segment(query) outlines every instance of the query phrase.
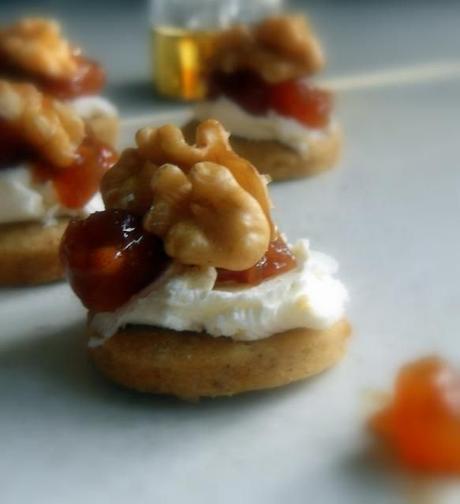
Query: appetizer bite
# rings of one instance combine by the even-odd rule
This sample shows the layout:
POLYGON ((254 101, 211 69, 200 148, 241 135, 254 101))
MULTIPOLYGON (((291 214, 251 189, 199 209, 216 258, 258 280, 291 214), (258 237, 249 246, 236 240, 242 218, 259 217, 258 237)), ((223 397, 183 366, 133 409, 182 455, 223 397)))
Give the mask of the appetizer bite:
POLYGON ((337 162, 341 145, 341 133, 336 121, 332 118, 332 94, 320 88, 307 79, 324 67, 324 59, 319 43, 304 16, 286 15, 268 18, 254 26, 239 25, 217 35, 215 53, 209 64, 209 75, 210 87, 208 99, 196 107, 193 120, 184 126, 187 139, 192 140, 197 121, 210 118, 217 119, 231 134, 230 142, 235 151, 255 165, 261 173, 266 173, 275 180, 305 176, 333 166, 337 162))
POLYGON ((32 83, 43 92, 65 101, 84 119, 88 131, 98 139, 111 145, 116 145, 119 123, 117 111, 113 104, 99 94, 106 81, 104 69, 96 62, 86 57, 78 47, 72 45, 62 37, 60 25, 55 20, 38 18, 24 18, 9 26, 0 27, 0 77, 10 80, 32 83))
POLYGON ((55 280, 63 276, 63 270, 59 260, 59 244, 70 216, 87 214, 103 207, 100 195, 96 194, 103 174, 117 160, 114 151, 85 130, 84 122, 71 107, 42 93, 32 85, 0 80, 0 285, 15 285, 40 283, 55 280))
POLYGON ((344 353, 350 328, 344 317, 344 305, 348 296, 344 286, 333 276, 337 266, 333 260, 310 250, 306 239, 290 246, 273 222, 265 178, 247 161, 233 152, 228 141, 228 134, 217 121, 209 120, 197 125, 195 145, 188 144, 179 129, 172 125, 141 129, 136 136, 136 147, 124 150, 119 161, 103 178, 100 189, 107 209, 84 220, 74 220, 67 229, 61 247, 61 257, 73 289, 88 309, 89 352, 98 368, 115 382, 137 390, 194 399, 205 396, 231 395, 247 391, 280 386, 319 372, 336 363, 344 353))

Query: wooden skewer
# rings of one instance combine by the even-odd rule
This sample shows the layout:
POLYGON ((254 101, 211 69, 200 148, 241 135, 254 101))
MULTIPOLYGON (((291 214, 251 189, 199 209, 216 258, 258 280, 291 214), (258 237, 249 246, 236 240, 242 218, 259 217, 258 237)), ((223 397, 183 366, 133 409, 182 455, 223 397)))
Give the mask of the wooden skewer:
MULTIPOLYGON (((412 66, 400 67, 342 76, 323 80, 317 80, 319 85, 336 92, 349 92, 374 88, 379 88, 393 86, 400 86, 421 83, 443 81, 454 78, 460 78, 460 61, 443 61, 425 64, 420 64, 412 66)), ((166 122, 170 121, 173 114, 183 118, 185 120, 192 106, 184 106, 184 108, 173 111, 157 112, 122 118, 121 123, 122 127, 136 126, 140 124, 148 124, 153 121, 156 123, 166 122)))

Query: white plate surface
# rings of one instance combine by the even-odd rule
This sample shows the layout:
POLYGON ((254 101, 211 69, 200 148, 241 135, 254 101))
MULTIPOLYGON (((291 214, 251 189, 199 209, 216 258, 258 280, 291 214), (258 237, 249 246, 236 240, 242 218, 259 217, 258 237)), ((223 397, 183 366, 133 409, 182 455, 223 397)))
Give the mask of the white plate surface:
MULTIPOLYGON (((341 265, 341 276, 351 292, 349 316, 355 330, 348 356, 338 367, 310 381, 274 391, 190 404, 170 399, 143 396, 119 389, 103 380, 87 361, 83 339, 84 311, 65 283, 31 289, 5 290, 0 295, 0 502, 7 503, 46 502, 50 504, 103 503, 257 503, 380 504, 409 502, 405 481, 368 457, 363 424, 367 407, 366 390, 387 388, 400 364, 421 354, 437 351, 460 363, 458 331, 460 324, 460 216, 459 81, 355 91, 341 97, 340 116, 347 136, 344 157, 339 168, 312 179, 271 185, 278 223, 291 240, 309 236, 313 247, 337 257, 341 265)), ((459 502, 457 493, 449 502, 459 502)), ((131 123, 131 131, 141 125, 131 123)))

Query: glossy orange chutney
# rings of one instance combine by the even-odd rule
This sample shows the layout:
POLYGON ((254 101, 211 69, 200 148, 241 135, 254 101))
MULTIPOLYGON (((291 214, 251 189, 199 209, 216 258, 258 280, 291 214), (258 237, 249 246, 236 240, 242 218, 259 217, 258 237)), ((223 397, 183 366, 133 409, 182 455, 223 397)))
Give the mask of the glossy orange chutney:
MULTIPOLYGON (((87 308, 94 311, 113 311, 125 303, 135 294, 147 286, 161 274, 171 259, 166 256, 161 239, 145 231, 142 225, 142 218, 121 210, 106 210, 92 214, 86 219, 71 222, 64 236, 61 246, 61 259, 72 287, 87 308)), ((228 282, 256 285, 265 279, 288 271, 296 266, 296 259, 281 237, 271 243, 269 249, 262 259, 250 269, 243 271, 218 270, 218 282, 228 282)))
POLYGON ((244 109, 254 115, 264 115, 273 110, 283 116, 294 119, 308 127, 321 128, 327 125, 329 121, 333 104, 333 98, 331 93, 298 79, 289 80, 275 84, 269 84, 254 72, 244 70, 227 74, 222 72, 215 72, 210 77, 210 91, 209 96, 212 100, 220 95, 225 95, 237 103, 244 109))
POLYGON ((61 259, 71 286, 86 307, 93 311, 112 311, 122 305, 161 274, 169 261, 164 252, 161 240, 154 235, 144 232, 141 218, 123 210, 106 210, 94 213, 86 219, 72 221, 65 232, 60 251, 61 259))
POLYGON ((51 180, 53 184, 61 204, 66 207, 72 209, 78 209, 83 207, 92 197, 98 190, 102 178, 106 171, 114 165, 117 159, 117 155, 113 149, 107 145, 93 138, 88 136, 78 148, 77 155, 72 165, 60 169, 56 168, 45 162, 37 162, 33 164, 33 174, 37 181, 44 182, 51 180))
POLYGON ((218 269, 218 275, 217 282, 222 283, 231 282, 255 285, 270 277, 284 273, 296 267, 297 265, 296 259, 289 247, 280 236, 270 243, 269 248, 263 257, 253 266, 247 270, 239 271, 233 271, 222 269, 218 269))

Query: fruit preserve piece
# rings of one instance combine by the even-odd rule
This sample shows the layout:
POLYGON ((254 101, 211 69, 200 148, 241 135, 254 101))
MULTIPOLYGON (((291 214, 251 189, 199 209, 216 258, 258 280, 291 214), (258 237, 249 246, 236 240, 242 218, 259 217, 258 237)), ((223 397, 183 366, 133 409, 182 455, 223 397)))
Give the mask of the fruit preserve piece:
POLYGON ((33 167, 33 172, 36 179, 41 182, 52 180, 54 186, 61 204, 66 207, 72 209, 80 209, 87 203, 98 190, 101 180, 106 171, 114 165, 117 159, 115 151, 110 147, 92 137, 87 136, 80 146, 75 160, 73 164, 65 168, 58 169, 43 162, 36 163, 33 167))
POLYGON ((292 80, 270 86, 270 99, 272 107, 281 115, 293 118, 304 124, 313 128, 321 128, 326 126, 329 120, 332 106, 332 96, 329 92, 317 88, 311 85, 298 80, 292 80))
POLYGON ((30 155, 30 150, 21 137, 5 120, 0 119, 0 169, 4 168, 8 168, 15 165, 16 163, 26 160, 30 155))
POLYGON ((222 269, 218 269, 218 273, 217 282, 221 283, 228 282, 240 283, 256 285, 266 279, 286 272, 296 267, 297 263, 294 255, 282 238, 278 237, 270 243, 269 248, 264 256, 252 267, 246 270, 240 271, 233 271, 222 269))
POLYGON ((292 80, 270 85, 255 73, 250 71, 240 71, 228 74, 221 72, 216 72, 210 76, 210 88, 209 97, 213 99, 222 94, 228 97, 254 116, 267 114, 270 109, 283 116, 294 119, 307 126, 314 128, 322 128, 328 124, 332 107, 332 95, 328 91, 322 90, 300 80, 292 80))
POLYGON ((168 263, 161 240, 153 235, 144 232, 141 218, 122 210, 108 210, 92 214, 87 219, 71 221, 64 235, 60 251, 61 259, 72 287, 85 306, 91 311, 112 311, 119 307, 160 275, 168 263))
POLYGON ((394 396, 390 404, 371 419, 370 426, 374 432, 390 445, 401 463, 410 468, 424 472, 460 474, 460 374, 446 362, 436 357, 427 357, 406 365, 400 372, 396 381, 394 396))
POLYGON ((210 76, 209 83, 210 89, 209 94, 210 98, 215 98, 221 94, 225 95, 237 103, 244 109, 254 115, 263 115, 270 109, 270 100, 269 85, 260 77, 254 72, 241 70, 233 73, 215 72, 210 76))

